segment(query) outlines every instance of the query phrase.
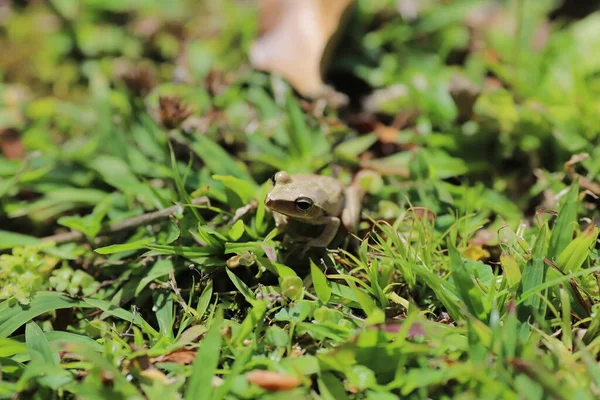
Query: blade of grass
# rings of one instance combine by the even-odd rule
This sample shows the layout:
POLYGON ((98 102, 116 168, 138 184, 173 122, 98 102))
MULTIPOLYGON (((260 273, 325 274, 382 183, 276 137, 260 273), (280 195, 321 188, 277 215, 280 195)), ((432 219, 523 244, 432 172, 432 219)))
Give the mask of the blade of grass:
POLYGON ((223 310, 219 308, 206 335, 202 341, 198 350, 192 369, 192 373, 189 379, 185 395, 185 400, 208 399, 212 398, 214 391, 212 384, 212 380, 219 363, 222 339, 220 330, 223 322, 223 310))
MULTIPOLYGON (((523 271, 521 286, 521 296, 534 288, 542 284, 545 280, 546 270, 544 259, 546 251, 546 238, 548 229, 547 225, 543 225, 533 247, 532 254, 532 258, 523 271)), ((539 296, 533 296, 526 299, 520 308, 520 317, 521 321, 527 320, 533 315, 544 315, 545 309, 545 304, 539 296)))
POLYGON ((41 362, 50 366, 58 366, 60 359, 58 353, 51 349, 48 340, 41 329, 33 320, 26 325, 25 334, 26 345, 30 354, 31 360, 35 362, 41 362))
POLYGON ((579 187, 577 182, 575 182, 564 197, 556 222, 553 227, 549 245, 548 256, 551 260, 556 260, 557 258, 564 250, 571 241, 573 237, 573 233, 577 223, 576 219, 577 213, 579 187))

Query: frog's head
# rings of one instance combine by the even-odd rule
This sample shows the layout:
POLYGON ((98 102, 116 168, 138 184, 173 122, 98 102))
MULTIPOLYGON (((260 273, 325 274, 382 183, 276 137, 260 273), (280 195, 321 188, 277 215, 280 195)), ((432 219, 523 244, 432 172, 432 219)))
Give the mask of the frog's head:
POLYGON ((309 220, 316 219, 322 216, 324 212, 322 205, 326 198, 326 194, 315 185, 305 181, 294 181, 292 177, 285 171, 280 171, 273 175, 271 179, 273 186, 272 190, 267 195, 265 201, 265 205, 272 210, 291 217, 303 220, 309 220))

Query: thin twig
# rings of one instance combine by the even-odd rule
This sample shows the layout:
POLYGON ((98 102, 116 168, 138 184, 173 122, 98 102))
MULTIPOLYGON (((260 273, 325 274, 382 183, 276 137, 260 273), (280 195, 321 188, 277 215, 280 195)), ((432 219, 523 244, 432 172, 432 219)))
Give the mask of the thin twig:
MULTIPOLYGON (((155 211, 110 224, 109 226, 101 230, 98 236, 105 236, 132 229, 140 226, 154 223, 167 218, 176 213, 181 211, 183 205, 175 205, 161 210, 155 211)), ((58 245, 64 243, 80 241, 85 239, 85 235, 81 232, 77 231, 71 231, 41 238, 43 242, 53 242, 58 245)), ((206 197, 201 197, 192 200, 192 205, 197 205, 204 204, 209 202, 206 197)))

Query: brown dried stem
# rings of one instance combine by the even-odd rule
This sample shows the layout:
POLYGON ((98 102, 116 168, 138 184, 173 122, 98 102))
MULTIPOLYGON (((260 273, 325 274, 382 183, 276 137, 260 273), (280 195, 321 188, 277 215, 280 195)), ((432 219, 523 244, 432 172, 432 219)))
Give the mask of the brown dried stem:
MULTIPOLYGON (((100 231, 99 236, 108 236, 120 232, 129 230, 143 225, 155 223, 168 218, 172 215, 180 211, 183 205, 176 205, 163 209, 137 216, 121 221, 113 223, 100 231)), ((81 241, 85 239, 85 235, 81 232, 77 231, 69 231, 71 232, 62 233, 42 238, 42 241, 47 242, 53 242, 58 245, 64 243, 81 241)), ((208 204, 209 200, 205 197, 192 199, 192 205, 208 204)))

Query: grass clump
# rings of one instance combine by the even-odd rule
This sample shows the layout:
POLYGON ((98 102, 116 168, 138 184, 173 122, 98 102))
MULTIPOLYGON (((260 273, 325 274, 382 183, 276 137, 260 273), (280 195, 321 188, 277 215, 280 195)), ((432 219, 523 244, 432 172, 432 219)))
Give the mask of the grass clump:
POLYGON ((573 17, 568 8, 550 0, 421 2, 414 18, 393 1, 356 0, 325 79, 351 100, 345 108, 302 98, 281 78, 250 68, 247 54, 260 29, 255 8, 245 2, 135 1, 76 2, 52 0, 2 5, 0 61, 0 398, 255 399, 488 399, 593 399, 600 394, 598 207, 600 164, 597 116, 600 109, 598 10, 573 17), (365 169, 363 215, 355 238, 340 237, 328 251, 312 250, 306 254, 286 241, 264 204, 270 178, 276 170, 337 176, 345 185, 365 169))

